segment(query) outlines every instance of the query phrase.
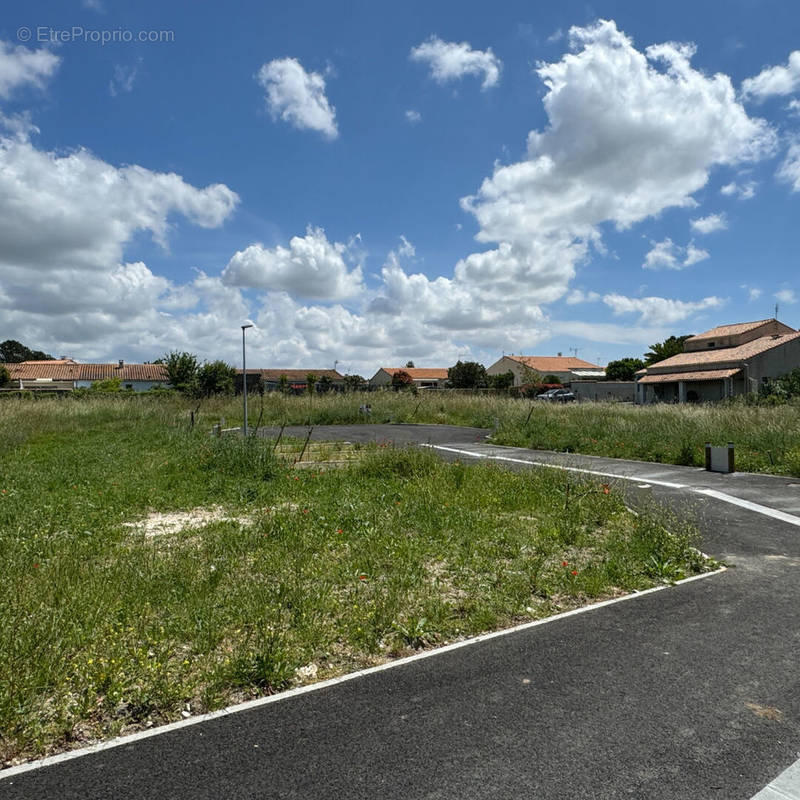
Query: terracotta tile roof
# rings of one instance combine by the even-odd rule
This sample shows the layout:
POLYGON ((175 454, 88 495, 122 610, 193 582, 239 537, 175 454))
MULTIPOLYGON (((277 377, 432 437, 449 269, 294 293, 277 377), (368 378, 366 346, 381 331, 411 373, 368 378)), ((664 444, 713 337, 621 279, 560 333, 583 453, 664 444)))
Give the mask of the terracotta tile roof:
POLYGON ((724 348, 717 350, 706 350, 681 353, 647 367, 647 374, 669 372, 675 368, 708 365, 717 365, 721 368, 726 365, 738 364, 775 347, 800 338, 800 331, 791 334, 761 337, 745 343, 736 347, 724 348))
POLYGON ((29 362, 11 363, 6 365, 12 380, 34 380, 38 378, 49 378, 55 380, 64 380, 71 381, 78 380, 80 365, 74 362, 56 361, 29 362))
POLYGON ((741 368, 733 368, 729 369, 679 372, 675 373, 647 374, 639 380, 639 383, 648 384, 653 384, 683 381, 704 381, 717 380, 731 377, 741 372, 741 368))
POLYGON ((400 371, 408 373, 412 379, 420 380, 427 379, 435 379, 442 380, 448 378, 448 368, 411 368, 399 367, 395 368, 385 367, 381 367, 382 370, 391 376, 400 371))
POLYGON ((554 372, 564 372, 576 369, 584 369, 603 370, 603 367, 591 363, 575 357, 562 357, 558 356, 554 357, 540 356, 517 356, 511 355, 507 357, 541 373, 554 372))
POLYGON ((12 380, 34 380, 38 378, 47 378, 60 381, 91 381, 119 377, 121 381, 168 381, 164 365, 148 364, 124 364, 122 368, 117 364, 80 364, 71 360, 60 360, 58 361, 34 361, 7 365, 12 380))
POLYGON ((752 322, 722 325, 691 337, 686 341, 695 341, 718 338, 729 336, 735 336, 750 331, 775 320, 772 318, 752 322))
MULTIPOLYGON (((318 379, 323 376, 328 376, 334 381, 343 381, 343 376, 335 370, 329 369, 255 369, 247 368, 247 376, 260 376, 262 381, 267 382, 277 382, 283 374, 289 383, 300 383, 305 385, 308 374, 314 374, 318 379)), ((241 375, 243 371, 240 369, 236 369, 237 375, 241 375)))

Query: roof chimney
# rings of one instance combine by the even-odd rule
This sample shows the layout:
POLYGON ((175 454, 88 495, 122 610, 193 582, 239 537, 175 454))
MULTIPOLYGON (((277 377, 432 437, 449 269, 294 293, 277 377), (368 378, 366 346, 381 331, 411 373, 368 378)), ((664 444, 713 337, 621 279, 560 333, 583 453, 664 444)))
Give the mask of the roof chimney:
POLYGON ((123 359, 119 359, 118 369, 123 369, 124 367, 124 361, 123 359))

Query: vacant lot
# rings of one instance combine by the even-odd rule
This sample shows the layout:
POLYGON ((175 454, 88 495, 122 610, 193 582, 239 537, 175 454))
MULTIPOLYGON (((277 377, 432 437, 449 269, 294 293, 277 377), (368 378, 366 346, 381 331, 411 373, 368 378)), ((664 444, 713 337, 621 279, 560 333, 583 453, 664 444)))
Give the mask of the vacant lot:
MULTIPOLYGON (((495 429, 494 441, 503 444, 696 466, 704 465, 703 445, 707 440, 718 446, 733 440, 736 446, 737 466, 740 470, 800 476, 800 403, 777 406, 753 406, 738 402, 699 406, 664 405, 643 407, 609 403, 594 403, 562 405, 497 396, 423 391, 416 396, 409 393, 377 392, 366 395, 284 396, 277 393, 250 401, 250 424, 274 425, 289 424, 327 424, 364 422, 357 411, 362 403, 371 402, 373 422, 445 423, 495 429)), ((240 399, 204 401, 199 412, 207 425, 223 416, 231 426, 242 423, 240 399)), ((189 419, 189 403, 172 400, 165 405, 189 419)))
POLYGON ((428 453, 367 446, 339 469, 298 469, 274 457, 269 441, 209 438, 205 424, 190 432, 183 405, 155 400, 119 400, 7 402, 0 406, 0 552, 4 570, 0 591, 0 757, 4 763, 206 710, 299 683, 328 677, 421 648, 560 611, 596 599, 681 577, 708 568, 691 545, 693 530, 658 513, 631 514, 614 488, 547 471, 512 474, 493 467, 441 463, 428 453))

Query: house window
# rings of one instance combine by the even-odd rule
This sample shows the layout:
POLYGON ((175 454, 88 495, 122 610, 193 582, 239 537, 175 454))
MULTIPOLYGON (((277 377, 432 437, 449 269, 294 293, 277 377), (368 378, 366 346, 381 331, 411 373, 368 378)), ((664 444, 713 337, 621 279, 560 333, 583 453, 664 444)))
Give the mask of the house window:
POLYGON ((133 384, 129 383, 125 384, 125 389, 128 390, 132 390, 133 388, 133 384))
POLYGON ((714 348, 715 346, 715 342, 713 341, 711 342, 709 342, 708 345, 709 348, 714 348))

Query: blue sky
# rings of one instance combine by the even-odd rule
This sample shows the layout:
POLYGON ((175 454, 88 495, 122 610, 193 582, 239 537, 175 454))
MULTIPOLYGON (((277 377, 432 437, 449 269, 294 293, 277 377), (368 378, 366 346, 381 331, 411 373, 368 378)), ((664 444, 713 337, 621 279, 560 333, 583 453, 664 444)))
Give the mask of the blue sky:
POLYGON ((83 360, 151 360, 173 348, 237 362, 242 321, 253 319, 250 362, 266 367, 329 367, 370 375, 381 365, 449 366, 459 358, 492 363, 504 352, 546 355, 573 352, 598 363, 644 352, 654 341, 723 324, 772 316, 777 301, 781 320, 799 326, 796 232, 800 199, 800 11, 789 2, 540 4, 536 3, 293 3, 277 9, 251 2, 229 2, 222 12, 192 2, 117 4, 107 0, 16 3, 0 20, 0 336, 83 360))

